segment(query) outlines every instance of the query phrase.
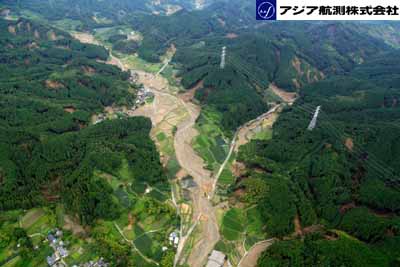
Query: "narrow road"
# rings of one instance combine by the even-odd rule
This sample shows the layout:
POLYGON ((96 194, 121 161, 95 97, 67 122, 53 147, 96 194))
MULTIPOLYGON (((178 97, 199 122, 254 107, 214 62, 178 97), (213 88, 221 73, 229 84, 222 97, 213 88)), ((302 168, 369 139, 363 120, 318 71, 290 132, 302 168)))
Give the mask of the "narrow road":
POLYGON ((213 183, 212 192, 209 197, 210 199, 214 195, 216 187, 218 180, 230 158, 234 150, 236 145, 236 141, 238 133, 238 131, 236 131, 231 142, 229 152, 223 163, 220 167, 215 178, 213 183))
POLYGON ((263 120, 273 113, 277 112, 277 110, 282 106, 280 105, 276 105, 266 112, 257 117, 257 118, 247 122, 238 128, 234 135, 234 136, 231 142, 229 152, 223 163, 220 167, 215 177, 213 182, 212 191, 209 197, 211 198, 214 195, 216 187, 218 180, 230 158, 237 145, 239 146, 243 144, 237 144, 237 139, 239 135, 245 135, 244 131, 246 131, 248 127, 260 124, 263 120))
POLYGON ((152 263, 158 266, 159 266, 159 263, 147 257, 143 254, 142 253, 139 249, 137 249, 136 245, 135 245, 133 240, 129 240, 124 234, 120 227, 119 226, 115 221, 114 224, 114 225, 117 230, 124 240, 131 245, 133 250, 137 252, 144 260, 150 263, 152 263))
POLYGON ((157 73, 156 75, 157 75, 161 74, 168 65, 170 61, 170 59, 167 59, 164 64, 161 68, 157 73))

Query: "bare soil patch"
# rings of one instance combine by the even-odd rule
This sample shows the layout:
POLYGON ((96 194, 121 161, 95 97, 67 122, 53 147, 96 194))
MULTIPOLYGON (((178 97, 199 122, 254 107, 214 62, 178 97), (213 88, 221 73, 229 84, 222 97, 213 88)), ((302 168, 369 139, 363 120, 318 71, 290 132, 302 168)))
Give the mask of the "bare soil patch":
POLYGON ((182 94, 181 93, 181 98, 186 102, 188 102, 192 100, 193 99, 196 92, 196 91, 204 86, 204 82, 205 81, 201 80, 200 81, 196 83, 193 87, 186 92, 182 94))
POLYGON ((265 242, 261 242, 252 247, 248 253, 241 261, 239 265, 239 267, 253 267, 257 266, 257 262, 259 257, 261 256, 262 252, 266 250, 269 246, 271 246, 273 242, 271 241, 263 241, 265 242))
POLYGON ((292 82, 297 89, 299 89, 301 86, 300 82, 295 78, 294 79, 293 77, 292 82))
POLYGON ((349 151, 353 151, 354 143, 352 138, 347 138, 345 141, 345 145, 346 147, 349 151))
POLYGON ((188 204, 182 203, 180 206, 180 210, 183 215, 191 214, 190 213, 190 206, 188 204))
POLYGON ((49 34, 49 38, 52 42, 53 41, 57 40, 57 37, 54 31, 50 31, 49 34))
POLYGON ((235 177, 239 177, 245 174, 246 170, 246 168, 244 164, 240 162, 235 161, 233 165, 232 166, 231 170, 233 174, 235 177))
POLYGON ((70 231, 75 235, 81 236, 85 234, 86 233, 83 227, 75 220, 68 215, 65 215, 64 218, 64 224, 63 228, 70 231))
POLYGON ((238 37, 238 35, 234 33, 228 33, 226 36, 226 38, 231 39, 239 38, 238 37))
POLYGON ((84 73, 87 75, 91 76, 92 75, 96 73, 96 70, 93 68, 89 66, 83 66, 82 68, 84 73))
POLYGON ((16 35, 16 27, 11 25, 7 27, 9 28, 8 29, 9 33, 14 34, 12 35, 16 35))
POLYGON ((301 62, 299 58, 298 57, 294 57, 294 59, 292 61, 292 65, 295 69, 298 75, 301 76, 303 75, 303 73, 301 69, 301 62))
POLYGON ((294 219, 295 235, 298 235, 299 236, 303 234, 302 228, 299 216, 297 213, 294 219))
POLYGON ((281 98, 286 102, 290 104, 292 104, 295 100, 297 97, 297 93, 293 92, 289 92, 285 91, 282 89, 278 87, 273 83, 271 83, 269 88, 277 95, 281 98))
POLYGON ((135 222, 135 219, 129 211, 128 217, 128 221, 129 221, 127 228, 128 230, 132 230, 135 222))
POLYGON ((46 79, 45 84, 48 89, 57 89, 64 88, 64 85, 62 83, 55 81, 51 80, 47 80, 46 79))
POLYGON ((95 40, 94 36, 88 33, 76 32, 72 34, 73 37, 83 43, 93 44, 98 45, 100 45, 98 41, 96 40, 95 40))
POLYGON ((36 29, 34 32, 34 37, 38 39, 40 39, 40 34, 36 29))
POLYGON ((172 15, 177 12, 183 9, 182 8, 182 7, 178 5, 168 5, 166 8, 166 15, 168 16, 172 15))
POLYGON ((72 106, 67 106, 63 108, 65 112, 72 113, 74 113, 76 110, 76 108, 72 106))
POLYGON ((356 204, 353 202, 349 203, 348 203, 341 206, 339 210, 341 214, 343 214, 347 212, 347 211, 352 209, 356 207, 356 204))

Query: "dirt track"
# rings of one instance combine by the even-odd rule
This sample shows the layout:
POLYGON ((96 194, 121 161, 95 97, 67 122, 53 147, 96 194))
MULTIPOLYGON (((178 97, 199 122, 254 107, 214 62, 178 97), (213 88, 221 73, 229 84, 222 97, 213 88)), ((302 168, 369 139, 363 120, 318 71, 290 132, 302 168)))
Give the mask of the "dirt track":
POLYGON ((257 243, 247 252, 241 260, 238 265, 238 267, 253 267, 257 266, 257 261, 263 251, 264 251, 270 246, 273 244, 273 239, 268 239, 270 240, 265 240, 257 243))

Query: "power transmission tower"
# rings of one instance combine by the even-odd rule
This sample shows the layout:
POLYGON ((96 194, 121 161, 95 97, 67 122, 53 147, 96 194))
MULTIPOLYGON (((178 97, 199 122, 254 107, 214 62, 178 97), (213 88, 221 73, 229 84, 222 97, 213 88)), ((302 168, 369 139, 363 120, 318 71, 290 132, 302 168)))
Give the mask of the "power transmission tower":
POLYGON ((317 121, 321 106, 317 106, 317 107, 314 114, 312 119, 307 129, 310 131, 311 131, 315 128, 317 121))
POLYGON ((223 47, 222 48, 221 59, 220 68, 223 69, 224 69, 225 65, 226 51, 226 46, 225 46, 223 47))

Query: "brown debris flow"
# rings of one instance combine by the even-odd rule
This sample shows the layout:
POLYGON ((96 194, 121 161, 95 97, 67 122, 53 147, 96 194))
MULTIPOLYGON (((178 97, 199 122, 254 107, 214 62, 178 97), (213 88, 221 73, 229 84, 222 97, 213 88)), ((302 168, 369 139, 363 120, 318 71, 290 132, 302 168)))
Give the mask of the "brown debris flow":
POLYGON ((231 39, 239 38, 238 37, 238 35, 234 33, 228 33, 226 36, 226 38, 231 39))
POLYGON ((272 91, 286 102, 289 103, 289 104, 294 102, 297 97, 297 93, 293 92, 288 92, 280 88, 273 83, 271 83, 269 87, 272 91))
POLYGON ((294 219, 295 232, 296 233, 294 234, 299 236, 303 234, 302 228, 299 215, 297 213, 294 219))
POLYGON ((64 88, 64 85, 61 83, 56 81, 50 80, 46 80, 45 83, 46 87, 50 89, 55 89, 64 88))
POLYGON ((66 106, 62 109, 64 109, 64 111, 70 113, 74 113, 76 110, 77 109, 73 106, 66 106))
POLYGON ((14 34, 12 35, 16 35, 16 30, 15 26, 10 26, 12 25, 8 26, 8 29, 9 33, 14 34))
POLYGON ((350 203, 345 204, 340 207, 339 212, 342 214, 346 213, 347 211, 352 209, 356 207, 356 206, 354 202, 350 202, 350 203))
POLYGON ((354 143, 352 138, 347 138, 345 141, 345 145, 348 150, 352 152, 353 151, 354 143))

